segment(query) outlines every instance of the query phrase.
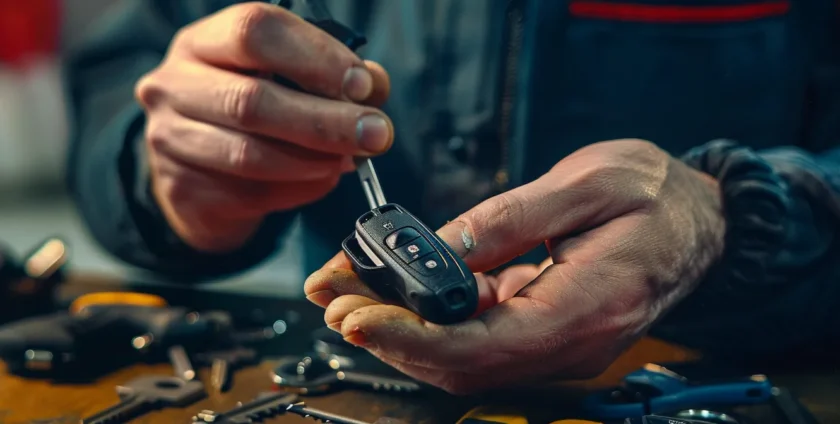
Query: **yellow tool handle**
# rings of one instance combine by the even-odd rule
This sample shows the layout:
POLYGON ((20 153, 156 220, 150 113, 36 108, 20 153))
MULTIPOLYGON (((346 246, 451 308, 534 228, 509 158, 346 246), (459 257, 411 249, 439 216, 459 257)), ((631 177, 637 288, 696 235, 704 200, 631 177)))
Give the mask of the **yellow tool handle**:
POLYGON ((142 293, 128 292, 101 292, 83 295, 77 298, 71 305, 69 309, 72 316, 81 313, 86 308, 90 306, 101 305, 129 305, 155 307, 163 307, 167 306, 167 302, 160 296, 142 293))
POLYGON ((528 424, 528 420, 522 415, 508 409, 488 406, 484 406, 475 408, 462 417, 456 424, 528 424))

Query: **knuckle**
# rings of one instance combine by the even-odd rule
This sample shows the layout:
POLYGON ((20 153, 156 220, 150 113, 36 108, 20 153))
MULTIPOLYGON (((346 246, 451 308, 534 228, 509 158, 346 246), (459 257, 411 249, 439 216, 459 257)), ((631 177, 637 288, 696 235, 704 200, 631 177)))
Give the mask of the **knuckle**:
POLYGON ((141 77, 135 85, 134 90, 135 98, 141 106, 148 109, 156 105, 164 95, 165 91, 156 70, 141 77))
POLYGON ((260 148, 254 144, 258 142, 257 141, 245 135, 240 135, 231 145, 233 146, 230 151, 228 157, 228 168, 239 171, 251 169, 259 155, 255 150, 260 148))
POLYGON ((235 14, 232 37, 235 44, 244 55, 255 57, 259 51, 263 34, 267 26, 270 25, 273 15, 263 4, 257 3, 245 3, 232 8, 235 14))
POLYGON ((476 239, 476 243, 480 243, 479 239, 486 233, 481 228, 494 231, 519 231, 522 227, 522 222, 526 208, 524 202, 520 195, 512 191, 498 194, 493 201, 488 202, 488 207, 480 209, 479 213, 471 217, 472 223, 480 223, 485 224, 478 228, 473 228, 474 236, 476 239))
POLYGON ((159 153, 167 150, 171 139, 168 127, 157 120, 149 120, 146 125, 145 138, 147 148, 153 152, 159 153))
POLYGON ((223 102, 223 113, 235 123, 244 126, 248 126, 258 121, 260 114, 260 106, 266 89, 263 83, 256 79, 247 78, 240 82, 231 85, 226 91, 223 102))

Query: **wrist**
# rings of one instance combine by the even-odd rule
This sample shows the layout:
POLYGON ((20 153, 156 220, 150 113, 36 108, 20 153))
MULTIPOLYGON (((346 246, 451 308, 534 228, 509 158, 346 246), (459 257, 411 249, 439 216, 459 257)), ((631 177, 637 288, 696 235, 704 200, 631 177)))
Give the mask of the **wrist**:
POLYGON ((789 196, 786 183, 766 161, 750 149, 727 140, 717 140, 691 150, 683 158, 684 162, 704 175, 703 179, 712 184, 718 185, 726 227, 723 254, 717 266, 716 277, 737 283, 766 283, 767 273, 785 240, 789 210, 789 196))

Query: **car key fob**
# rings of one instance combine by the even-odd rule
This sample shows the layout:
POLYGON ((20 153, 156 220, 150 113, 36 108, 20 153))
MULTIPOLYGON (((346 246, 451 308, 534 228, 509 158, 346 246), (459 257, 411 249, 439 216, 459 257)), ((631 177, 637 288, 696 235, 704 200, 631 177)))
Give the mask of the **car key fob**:
POLYGON ((428 321, 440 324, 449 324, 465 320, 475 313, 478 302, 478 293, 475 277, 458 255, 428 227, 399 205, 389 203, 365 213, 357 220, 354 233, 344 240, 342 247, 350 260, 354 271, 380 295, 393 300, 400 300, 409 309, 428 321))

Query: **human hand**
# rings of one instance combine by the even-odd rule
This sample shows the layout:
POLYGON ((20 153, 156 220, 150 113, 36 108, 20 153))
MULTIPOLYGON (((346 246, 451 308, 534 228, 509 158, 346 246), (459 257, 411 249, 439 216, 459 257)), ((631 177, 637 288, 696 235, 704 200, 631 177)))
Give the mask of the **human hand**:
POLYGON ((445 326, 427 322, 406 309, 386 302, 357 279, 342 252, 307 280, 304 290, 311 301, 325 308, 325 322, 351 343, 363 347, 385 362, 411 376, 454 393, 463 394, 505 385, 522 384, 550 378, 575 379, 597 376, 648 329, 653 322, 693 290, 705 271, 722 253, 725 226, 716 180, 692 169, 647 141, 621 140, 590 145, 565 158, 538 180, 487 200, 437 231, 475 273, 493 269, 545 242, 551 257, 543 266, 512 266, 496 276, 477 274, 480 297, 480 312, 473 320, 445 326))
POLYGON ((269 212, 293 209, 321 198, 334 188, 343 172, 353 171, 352 156, 373 156, 391 148, 393 129, 388 117, 374 106, 384 103, 390 89, 388 75, 379 65, 359 59, 356 54, 331 36, 283 8, 262 3, 248 3, 232 6, 183 28, 174 39, 164 61, 136 84, 136 97, 146 112, 146 143, 155 197, 172 228, 185 242, 202 251, 219 252, 233 250, 245 243, 269 212), (305 94, 253 75, 268 73, 281 76, 301 86, 305 94))

